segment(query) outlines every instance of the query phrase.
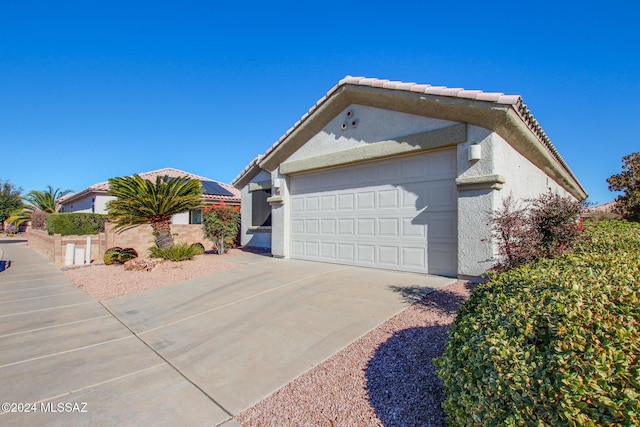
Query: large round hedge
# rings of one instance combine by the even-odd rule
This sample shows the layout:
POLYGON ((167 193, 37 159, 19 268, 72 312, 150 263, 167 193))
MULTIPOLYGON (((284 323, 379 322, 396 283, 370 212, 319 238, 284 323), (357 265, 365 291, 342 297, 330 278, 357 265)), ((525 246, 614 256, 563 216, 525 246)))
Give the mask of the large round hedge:
POLYGON ((621 222, 603 222, 588 225, 585 234, 591 238, 580 244, 575 253, 551 260, 545 260, 509 271, 478 287, 460 310, 451 331, 447 351, 437 363, 447 396, 444 405, 451 425, 640 425, 640 225, 621 222))

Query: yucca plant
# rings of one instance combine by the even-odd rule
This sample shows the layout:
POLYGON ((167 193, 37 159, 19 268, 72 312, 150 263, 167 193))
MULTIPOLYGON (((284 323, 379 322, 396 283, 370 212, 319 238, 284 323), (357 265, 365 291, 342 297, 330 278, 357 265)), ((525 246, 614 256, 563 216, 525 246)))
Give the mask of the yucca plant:
POLYGON ((109 179, 109 195, 116 197, 107 203, 109 220, 115 224, 115 230, 127 230, 143 224, 151 224, 157 246, 163 250, 175 245, 170 227, 172 216, 179 213, 202 207, 202 187, 200 181, 186 177, 175 178, 166 176, 157 176, 155 182, 136 175, 109 179))

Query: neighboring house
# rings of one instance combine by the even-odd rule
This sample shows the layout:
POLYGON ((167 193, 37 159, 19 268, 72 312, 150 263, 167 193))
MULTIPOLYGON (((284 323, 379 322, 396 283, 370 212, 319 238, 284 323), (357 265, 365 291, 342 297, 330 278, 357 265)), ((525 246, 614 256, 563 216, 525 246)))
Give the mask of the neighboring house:
POLYGON ((585 191, 519 96, 349 76, 342 80, 270 148, 251 162, 232 184, 242 191, 241 245, 270 248, 273 256, 459 277, 478 277, 495 263, 496 244, 491 238, 488 216, 509 195, 520 201, 548 191, 582 200, 587 197, 585 191))
MULTIPOLYGON (((180 170, 171 168, 166 168, 138 174, 144 179, 155 180, 157 176, 184 177, 200 180, 204 188, 203 198, 206 206, 223 202, 230 205, 240 205, 240 191, 229 185, 180 170)), ((106 203, 115 198, 108 195, 109 187, 109 182, 102 182, 93 185, 79 192, 65 196, 61 201, 62 212, 87 212, 107 214, 106 203)), ((172 222, 176 224, 201 224, 201 210, 194 210, 174 215, 172 222)))

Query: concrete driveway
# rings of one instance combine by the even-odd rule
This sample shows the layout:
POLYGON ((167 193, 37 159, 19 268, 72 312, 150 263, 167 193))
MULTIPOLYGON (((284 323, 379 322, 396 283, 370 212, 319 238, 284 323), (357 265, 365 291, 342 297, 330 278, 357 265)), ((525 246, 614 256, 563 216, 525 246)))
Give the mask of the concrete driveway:
POLYGON ((69 283, 61 272, 24 246, 15 243, 0 245, 5 251, 5 258, 14 258, 10 268, 0 274, 0 395, 6 402, 87 402, 86 413, 0 413, 0 425, 63 425, 67 424, 104 425, 146 424, 161 425, 219 425, 308 370, 406 307, 408 303, 400 291, 442 287, 454 279, 249 255, 233 257, 244 264, 235 269, 99 303, 69 283))

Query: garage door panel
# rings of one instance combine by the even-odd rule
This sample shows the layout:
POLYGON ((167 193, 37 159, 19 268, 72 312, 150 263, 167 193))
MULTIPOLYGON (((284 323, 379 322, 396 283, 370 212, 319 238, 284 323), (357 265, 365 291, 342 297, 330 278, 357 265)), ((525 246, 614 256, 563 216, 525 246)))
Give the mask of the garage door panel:
POLYGON ((346 243, 338 243, 337 246, 337 261, 349 264, 353 263, 355 260, 355 245, 346 243))
POLYGON ((355 233, 355 220, 353 219, 338 219, 338 235, 345 236, 353 236, 355 233))
POLYGON ((400 233, 399 232, 399 218, 379 218, 378 221, 378 235, 381 237, 399 237, 400 233))
POLYGON ((424 272, 453 275, 456 271, 457 249, 456 214, 457 196, 455 184, 455 149, 449 152, 431 153, 292 177, 290 191, 292 204, 291 253, 294 258, 308 259, 415 272, 424 272), (325 174, 331 174, 335 179, 326 179, 325 174))
POLYGON ((383 266, 395 267, 400 264, 400 259, 399 255, 400 251, 400 248, 395 246, 384 246, 380 245, 378 248, 378 255, 377 259, 379 264, 383 266))
POLYGON ((428 171, 428 177, 431 179, 455 179, 457 158, 455 150, 447 150, 449 151, 444 151, 432 153, 427 159, 428 171))
POLYGON ((439 208, 449 210, 454 210, 457 203, 457 191, 454 182, 448 181, 437 181, 430 184, 426 193, 427 195, 427 207, 434 209, 439 208))
POLYGON ((364 210, 371 209, 369 210, 375 209, 375 192, 371 191, 368 191, 356 194, 356 198, 357 202, 356 206, 358 210, 364 210))
POLYGON ((361 237, 375 237, 375 218, 356 218, 357 227, 356 234, 361 237))
POLYGON ((415 217, 403 217, 402 220, 402 231, 400 237, 405 238, 418 238, 425 239, 426 242, 426 225, 421 223, 414 223, 415 217))
POLYGON ((457 218, 449 213, 433 213, 428 215, 427 224, 429 242, 450 243, 454 243, 454 236, 456 236, 456 224, 457 218))
POLYGON ((449 266, 456 265, 457 259, 457 250, 455 244, 433 243, 430 242, 428 251, 429 267, 429 273, 434 274, 441 274, 448 275, 452 274, 449 266))
POLYGON ((382 190, 378 191, 378 209, 397 209, 399 206, 399 202, 398 189, 394 189, 382 190))
POLYGON ((305 233, 310 234, 319 234, 320 226, 320 221, 315 219, 307 219, 309 220, 305 220, 305 233))
POLYGON ((376 247, 370 243, 369 245, 363 244, 356 244, 357 261, 362 263, 371 265, 375 265, 375 251, 376 247))
POLYGON ((322 196, 321 199, 321 206, 320 204, 321 211, 326 212, 331 212, 335 211, 336 207, 336 196, 334 195, 330 195, 326 196, 322 196))
POLYGON ((346 211, 353 210, 355 205, 354 202, 355 195, 352 193, 348 193, 344 194, 339 194, 337 195, 338 201, 338 209, 342 212, 346 211))
POLYGON ((401 266, 410 270, 416 269, 422 271, 426 268, 426 252, 425 248, 421 247, 402 247, 402 262, 401 266))
POLYGON ((321 229, 321 233, 323 236, 327 236, 335 235, 336 233, 336 220, 334 219, 322 219, 320 225, 321 229))
POLYGON ((322 243, 321 246, 321 258, 326 259, 335 260, 336 256, 337 248, 335 243, 322 243))

